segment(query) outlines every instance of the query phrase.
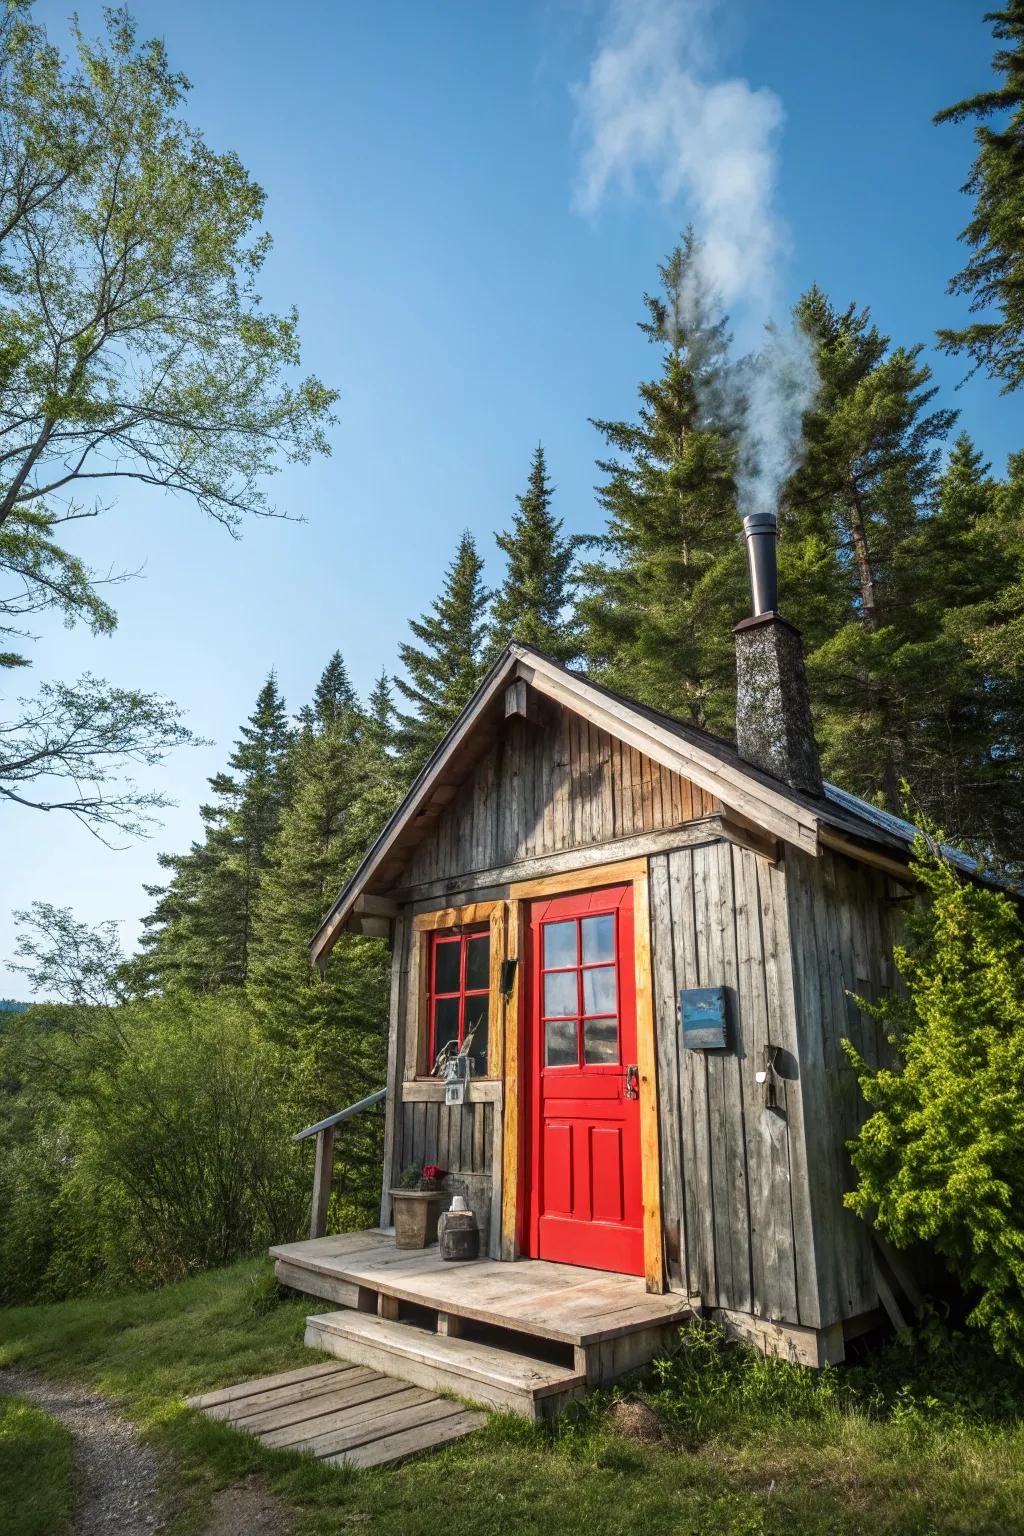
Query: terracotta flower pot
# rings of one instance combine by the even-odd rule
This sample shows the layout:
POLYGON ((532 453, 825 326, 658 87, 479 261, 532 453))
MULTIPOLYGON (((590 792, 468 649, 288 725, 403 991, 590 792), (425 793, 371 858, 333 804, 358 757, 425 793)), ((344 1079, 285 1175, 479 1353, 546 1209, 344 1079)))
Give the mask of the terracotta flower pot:
POLYGON ((403 1189, 391 1189, 394 1208, 395 1236, 396 1247, 406 1249, 422 1249, 437 1241, 437 1225, 444 1199, 442 1191, 426 1191, 403 1189))

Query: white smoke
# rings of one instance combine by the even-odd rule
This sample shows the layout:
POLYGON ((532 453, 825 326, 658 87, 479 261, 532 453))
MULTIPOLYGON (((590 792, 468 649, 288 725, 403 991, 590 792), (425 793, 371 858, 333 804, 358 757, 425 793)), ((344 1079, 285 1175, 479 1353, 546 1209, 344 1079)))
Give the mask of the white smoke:
POLYGON ((740 423, 740 454, 736 477, 739 504, 742 514, 777 511, 779 489, 800 463, 803 453, 803 416, 814 402, 819 384, 814 350, 807 333, 792 324, 784 330, 769 326, 760 349, 733 372, 743 394, 738 414, 740 423))
POLYGON ((736 332, 748 342, 760 335, 755 351, 735 366, 727 385, 740 437, 739 491, 742 511, 775 510, 779 489, 800 459, 802 417, 814 401, 818 382, 810 339, 794 325, 779 328, 769 323, 778 306, 778 272, 790 246, 788 230, 775 206, 779 136, 785 115, 777 94, 738 78, 718 78, 719 39, 723 31, 722 0, 610 0, 602 41, 585 83, 576 89, 578 124, 585 142, 574 198, 576 210, 593 215, 613 187, 632 194, 646 177, 665 205, 678 205, 695 227, 700 241, 692 292, 679 295, 684 317, 698 294, 712 294, 732 312, 736 332))

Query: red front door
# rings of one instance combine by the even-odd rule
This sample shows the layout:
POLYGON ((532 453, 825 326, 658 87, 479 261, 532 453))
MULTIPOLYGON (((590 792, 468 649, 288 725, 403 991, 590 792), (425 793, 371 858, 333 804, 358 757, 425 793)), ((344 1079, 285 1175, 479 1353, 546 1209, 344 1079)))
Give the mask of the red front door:
POLYGON ((632 885, 534 902, 531 906, 527 962, 526 1103, 528 1109, 525 1205, 526 1217, 525 1249, 531 1256, 626 1273, 643 1274, 642 1210, 639 1111, 632 1067, 636 1061, 636 1033, 632 885))

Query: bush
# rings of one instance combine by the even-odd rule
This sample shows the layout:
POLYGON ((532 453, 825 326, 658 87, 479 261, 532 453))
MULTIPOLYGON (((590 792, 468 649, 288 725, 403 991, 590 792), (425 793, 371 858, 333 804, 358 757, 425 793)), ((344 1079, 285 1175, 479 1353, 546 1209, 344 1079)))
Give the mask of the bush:
POLYGON ((967 1290, 973 1305, 968 1321, 986 1330, 997 1350, 1024 1365, 1024 928, 1018 908, 1006 895, 963 878, 919 837, 913 866, 928 899, 907 910, 908 944, 894 955, 907 992, 866 1006, 883 1023, 898 1060, 893 1068, 872 1069, 846 1041, 864 1095, 873 1112, 849 1147, 860 1180, 846 1202, 903 1248, 921 1240, 935 1247, 967 1290))
POLYGON ((695 1321, 680 1331, 678 1342, 668 1354, 654 1361, 648 1398, 672 1432, 692 1446, 743 1423, 779 1422, 816 1417, 838 1405, 836 1375, 828 1366, 821 1372, 762 1354, 742 1342, 729 1340, 719 1324, 695 1321))
POLYGON ((0 1176, 0 1295, 9 1300, 70 1295, 92 1286, 160 1283, 252 1252, 271 1241, 292 1238, 302 1225, 308 1199, 308 1173, 290 1139, 294 1113, 284 1100, 281 1054, 263 1038, 241 994, 224 992, 206 999, 184 994, 90 1010, 34 1009, 21 1016, 5 1048, 7 1072, 20 1085, 10 1097, 0 1176))

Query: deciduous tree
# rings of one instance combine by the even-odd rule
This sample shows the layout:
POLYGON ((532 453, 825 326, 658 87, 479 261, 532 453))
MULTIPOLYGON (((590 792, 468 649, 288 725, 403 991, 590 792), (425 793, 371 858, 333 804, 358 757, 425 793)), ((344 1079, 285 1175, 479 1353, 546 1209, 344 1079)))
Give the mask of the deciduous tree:
MULTIPOLYGON (((102 512, 105 500, 128 481, 180 494, 235 533, 244 517, 275 512, 264 485, 283 460, 301 462, 329 449, 326 435, 335 394, 314 377, 295 377, 300 352, 296 313, 274 314, 262 307, 256 285, 270 245, 262 226, 265 196, 233 153, 216 153, 182 114, 190 82, 171 67, 162 42, 141 42, 126 10, 109 10, 105 38, 90 41, 74 21, 75 60, 65 60, 20 0, 5 0, 0 30, 0 634, 25 640, 24 619, 49 609, 102 633, 114 628, 114 611, 99 589, 122 572, 101 577, 62 545, 64 525, 102 512)), ((123 695, 90 679, 81 687, 58 684, 3 728, 19 741, 36 731, 35 766, 61 775, 66 718, 94 708, 128 732, 139 754, 157 762, 169 744, 165 708, 137 692, 127 715, 123 695), (48 734, 38 737, 38 722, 51 716, 59 695, 56 749, 48 758, 48 734), (148 716, 153 725, 148 744, 140 736, 148 716)), ((156 799, 123 783, 117 791, 26 800, 71 810, 89 824, 135 830, 156 799)), ((3 649, 0 666, 23 662, 20 650, 3 649)))

